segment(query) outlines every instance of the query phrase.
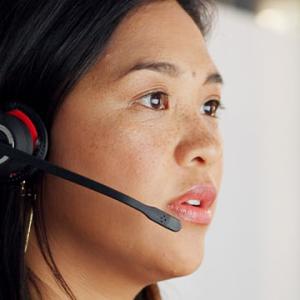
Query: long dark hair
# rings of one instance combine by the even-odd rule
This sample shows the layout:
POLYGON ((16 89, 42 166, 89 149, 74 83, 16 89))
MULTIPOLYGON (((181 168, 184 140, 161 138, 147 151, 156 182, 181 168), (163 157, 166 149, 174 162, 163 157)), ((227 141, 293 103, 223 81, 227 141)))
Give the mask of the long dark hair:
MULTIPOLYGON (((6 103, 15 100, 25 103, 37 112, 44 122, 50 134, 53 119, 61 103, 83 75, 96 61, 104 50, 113 32, 127 14, 140 6, 158 0, 124 0, 120 1, 110 0, 101 1, 94 0, 0 0, 0 109, 6 103)), ((36 287, 37 278, 31 270, 27 268, 24 259, 24 250, 29 213, 32 206, 34 213, 33 225, 37 235, 38 243, 44 258, 59 283, 71 300, 76 298, 61 275, 58 268, 53 259, 47 240, 46 230, 43 215, 42 187, 43 179, 43 172, 37 172, 26 182, 38 196, 36 200, 32 202, 21 196, 20 185, 0 185, 0 299, 25 299, 29 283, 36 287)), ((211 28, 215 7, 209 0, 177 0, 183 9, 191 16, 205 37, 211 28)), ((160 299, 158 285, 155 283, 142 289, 135 299, 160 299)))

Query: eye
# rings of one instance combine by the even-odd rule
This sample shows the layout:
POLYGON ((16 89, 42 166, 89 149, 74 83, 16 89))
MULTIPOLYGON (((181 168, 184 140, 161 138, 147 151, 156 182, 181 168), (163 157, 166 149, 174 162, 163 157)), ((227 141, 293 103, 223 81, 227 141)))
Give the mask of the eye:
POLYGON ((153 92, 141 97, 139 100, 141 100, 143 104, 143 105, 155 110, 160 110, 167 109, 168 107, 168 100, 167 102, 168 96, 169 95, 161 91, 155 91, 157 92, 153 92))
POLYGON ((219 109, 225 109, 225 108, 222 103, 219 100, 213 99, 206 102, 203 107, 204 107, 204 113, 209 115, 210 116, 215 118, 219 118, 216 114, 219 109))

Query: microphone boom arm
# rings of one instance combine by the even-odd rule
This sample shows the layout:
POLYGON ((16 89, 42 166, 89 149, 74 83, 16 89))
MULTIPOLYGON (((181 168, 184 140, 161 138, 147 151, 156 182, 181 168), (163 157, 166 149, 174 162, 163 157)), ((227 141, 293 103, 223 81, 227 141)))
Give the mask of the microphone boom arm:
POLYGON ((125 194, 105 185, 84 176, 71 171, 48 162, 48 161, 40 159, 31 155, 0 142, 0 154, 9 156, 11 158, 28 164, 46 172, 90 189, 103 194, 121 202, 143 213, 147 218, 164 227, 172 231, 177 232, 181 229, 181 224, 178 219, 163 211, 155 207, 147 205, 125 194))

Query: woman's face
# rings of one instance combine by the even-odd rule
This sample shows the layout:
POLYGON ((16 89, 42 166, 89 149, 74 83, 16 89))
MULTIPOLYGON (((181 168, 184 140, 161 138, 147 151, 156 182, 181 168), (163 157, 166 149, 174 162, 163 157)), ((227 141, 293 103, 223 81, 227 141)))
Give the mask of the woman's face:
MULTIPOLYGON (((208 75, 218 71, 208 53, 203 36, 188 14, 174 1, 159 1, 140 8, 125 19, 114 33, 105 53, 79 82, 65 100, 55 118, 51 134, 51 150, 49 156, 50 161, 114 188, 148 205, 155 206, 172 214, 166 205, 196 184, 212 182, 219 191, 222 174, 222 141, 218 126, 218 119, 208 114, 214 109, 207 104, 208 100, 221 98, 221 83, 204 83, 208 75), (145 62, 166 62, 176 65, 181 70, 178 74, 172 68, 142 69, 129 72, 132 67, 145 62), (150 92, 160 92, 168 95, 159 94, 149 97, 150 92), (162 99, 158 104, 155 99, 162 99)), ((103 262, 109 261, 109 266, 147 283, 192 273, 201 263, 204 250, 204 239, 208 226, 182 221, 182 230, 176 233, 166 229, 149 220, 141 213, 113 199, 80 186, 47 174, 45 188, 46 222, 50 236, 70 252, 78 251, 78 257, 86 256, 86 261, 92 261, 95 266, 103 266, 103 262)), ((212 207, 213 213, 217 202, 212 207)))

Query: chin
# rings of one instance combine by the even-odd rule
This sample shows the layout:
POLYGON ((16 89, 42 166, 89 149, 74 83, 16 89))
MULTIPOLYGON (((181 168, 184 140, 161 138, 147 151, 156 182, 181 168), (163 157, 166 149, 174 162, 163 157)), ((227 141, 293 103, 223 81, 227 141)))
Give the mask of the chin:
POLYGON ((168 275, 169 278, 173 278, 190 275, 191 274, 195 272, 201 265, 203 260, 203 252, 199 251, 199 255, 197 257, 193 257, 193 258, 185 256, 185 259, 180 261, 174 261, 174 263, 168 275))
POLYGON ((150 280, 156 281, 160 281, 189 275, 195 272, 201 265, 203 260, 204 255, 203 246, 196 252, 190 253, 184 252, 186 253, 169 253, 161 252, 158 260, 156 265, 151 267, 153 268, 151 274, 156 277, 150 280))

